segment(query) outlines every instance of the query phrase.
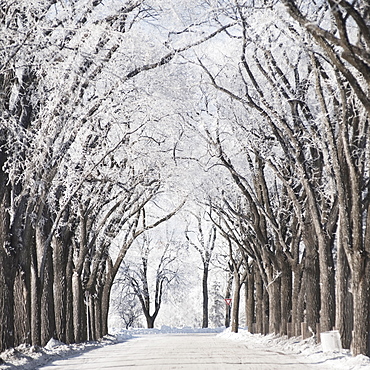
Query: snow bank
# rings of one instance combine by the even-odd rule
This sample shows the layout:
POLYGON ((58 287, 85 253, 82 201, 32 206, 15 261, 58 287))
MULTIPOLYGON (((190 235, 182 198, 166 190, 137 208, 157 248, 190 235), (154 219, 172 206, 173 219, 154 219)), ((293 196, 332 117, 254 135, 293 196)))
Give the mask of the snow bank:
POLYGON ((317 344, 313 337, 305 340, 302 340, 298 337, 289 338, 285 336, 282 337, 277 335, 271 334, 265 336, 260 334, 252 334, 243 329, 239 329, 239 333, 232 333, 229 328, 218 335, 219 337, 230 340, 243 341, 247 347, 258 347, 266 349, 270 351, 281 352, 303 356, 313 362, 322 364, 329 368, 337 370, 370 370, 370 358, 362 355, 353 357, 348 350, 341 350, 341 352, 323 352, 321 344, 317 344))
POLYGON ((0 370, 13 369, 15 367, 20 370, 31 370, 45 365, 52 361, 62 358, 74 356, 86 351, 106 345, 116 343, 117 341, 116 337, 109 335, 99 341, 68 345, 54 339, 50 340, 45 347, 39 347, 35 346, 23 345, 5 351, 0 354, 0 370))

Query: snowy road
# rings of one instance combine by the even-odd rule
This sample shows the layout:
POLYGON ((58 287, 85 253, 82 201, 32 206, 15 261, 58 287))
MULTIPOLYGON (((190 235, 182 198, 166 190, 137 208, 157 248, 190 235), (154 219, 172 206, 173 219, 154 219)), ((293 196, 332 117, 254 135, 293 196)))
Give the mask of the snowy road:
POLYGON ((221 370, 250 369, 262 370, 273 369, 285 370, 286 369, 303 370, 324 369, 321 364, 306 363, 294 356, 271 351, 267 348, 248 348, 246 344, 241 342, 226 340, 218 337, 214 334, 172 334, 162 335, 149 335, 113 345, 110 345, 90 351, 78 356, 55 361, 47 366, 39 368, 45 370, 92 370, 117 369, 130 369, 141 370, 148 369, 152 370, 163 369, 217 369, 221 370))

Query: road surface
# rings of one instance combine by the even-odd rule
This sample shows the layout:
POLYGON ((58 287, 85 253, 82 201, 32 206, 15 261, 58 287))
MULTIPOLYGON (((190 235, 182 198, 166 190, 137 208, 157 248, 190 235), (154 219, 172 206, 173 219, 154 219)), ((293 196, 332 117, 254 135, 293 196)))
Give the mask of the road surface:
POLYGON ((295 356, 271 351, 267 348, 248 348, 246 344, 241 341, 233 341, 220 338, 213 334, 173 334, 169 335, 162 334, 158 335, 148 335, 138 338, 92 350, 76 357, 55 361, 46 366, 39 368, 43 370, 89 370, 120 369, 147 370, 190 369, 234 370, 238 369, 249 370, 276 370, 312 370, 324 369, 321 364, 305 363, 305 357, 299 358, 295 356))

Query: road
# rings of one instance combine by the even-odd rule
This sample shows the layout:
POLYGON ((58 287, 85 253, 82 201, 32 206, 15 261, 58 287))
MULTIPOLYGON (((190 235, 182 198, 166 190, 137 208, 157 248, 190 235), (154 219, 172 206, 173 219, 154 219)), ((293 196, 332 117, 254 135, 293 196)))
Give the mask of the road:
POLYGON ((295 370, 312 370, 324 369, 321 364, 303 363, 305 359, 281 353, 269 351, 268 348, 249 348, 241 341, 233 341, 220 338, 213 334, 175 334, 167 335, 162 334, 158 335, 149 335, 129 340, 124 342, 95 349, 78 356, 56 361, 39 369, 46 370, 93 370, 116 369, 152 370, 181 369, 191 369, 234 370, 238 369, 249 370, 284 370, 288 369, 295 370))

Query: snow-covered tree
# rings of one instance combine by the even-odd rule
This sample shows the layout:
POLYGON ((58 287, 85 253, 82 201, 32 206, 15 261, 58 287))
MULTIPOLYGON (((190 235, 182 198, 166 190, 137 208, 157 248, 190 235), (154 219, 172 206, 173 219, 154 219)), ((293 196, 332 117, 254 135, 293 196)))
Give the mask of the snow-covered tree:
POLYGON ((188 225, 185 234, 186 238, 189 243, 199 254, 202 261, 203 268, 202 287, 203 305, 202 303, 203 310, 202 327, 207 329, 209 321, 209 297, 208 288, 209 273, 212 256, 215 248, 217 235, 215 226, 208 222, 210 225, 207 232, 206 223, 206 211, 201 214, 194 215, 197 225, 197 229, 191 231, 188 225))
POLYGON ((127 284, 132 290, 140 303, 143 315, 145 316, 148 328, 154 328, 154 324, 162 305, 162 302, 168 291, 174 283, 178 284, 179 276, 179 267, 181 256, 181 246, 172 240, 160 241, 153 242, 145 233, 137 242, 139 253, 138 262, 134 260, 123 264, 120 272, 127 284))

